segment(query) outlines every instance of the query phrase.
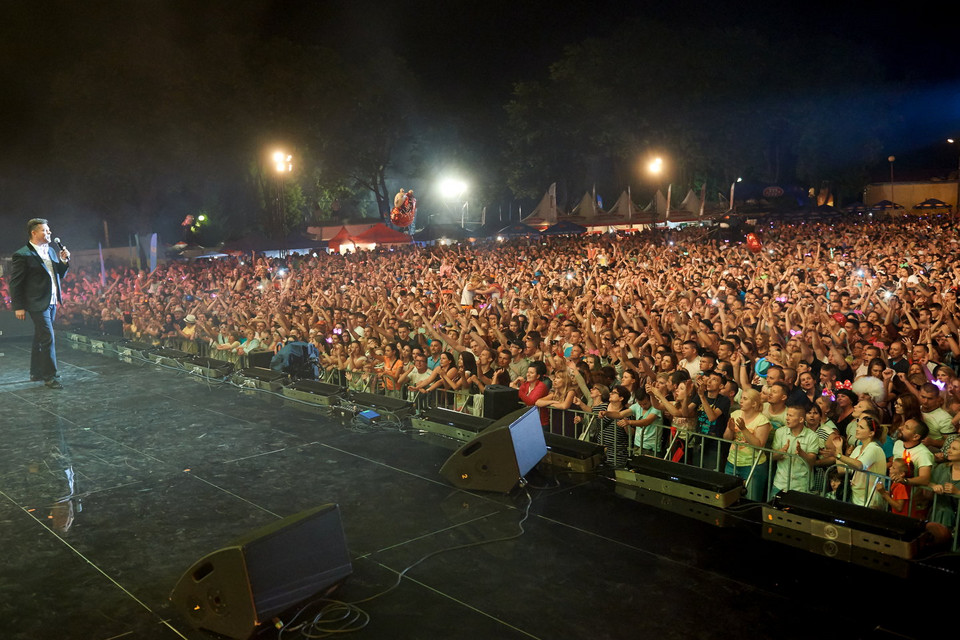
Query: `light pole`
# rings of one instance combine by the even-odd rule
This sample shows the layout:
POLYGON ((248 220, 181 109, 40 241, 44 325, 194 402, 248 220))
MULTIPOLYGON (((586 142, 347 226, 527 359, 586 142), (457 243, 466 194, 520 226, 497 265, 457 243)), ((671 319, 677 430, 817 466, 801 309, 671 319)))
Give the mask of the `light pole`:
POLYGON ((735 190, 736 184, 742 182, 742 177, 738 177, 731 185, 730 196, 730 204, 729 211, 735 213, 735 190))
POLYGON ((276 173, 275 222, 276 228, 280 238, 286 236, 285 224, 286 220, 285 209, 285 176, 291 172, 293 167, 292 162, 292 155, 287 154, 281 150, 276 150, 272 157, 276 173))
MULTIPOLYGON (((958 162, 957 185, 957 199, 954 205, 954 215, 957 216, 960 212, 960 155, 958 155, 958 162)), ((952 138, 948 138, 947 142, 951 144, 956 144, 956 140, 952 138)))
POLYGON ((895 156, 891 155, 887 158, 890 165, 890 183, 891 193, 890 200, 893 205, 895 205, 894 192, 894 168, 895 156))
MULTIPOLYGON (((662 158, 658 156, 652 159, 647 165, 647 171, 657 179, 657 194, 659 194, 662 183, 662 177, 664 170, 664 162, 662 158)), ((669 217, 670 208, 671 190, 672 185, 668 184, 667 197, 665 211, 665 224, 669 217)), ((653 228, 657 230, 657 221, 655 218, 653 228)))

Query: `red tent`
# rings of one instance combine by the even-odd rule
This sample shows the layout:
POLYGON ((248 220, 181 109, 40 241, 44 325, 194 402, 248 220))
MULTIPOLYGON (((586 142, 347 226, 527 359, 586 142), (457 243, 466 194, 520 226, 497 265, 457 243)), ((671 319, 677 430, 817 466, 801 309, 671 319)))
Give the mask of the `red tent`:
POLYGON ((391 229, 382 223, 378 223, 365 231, 351 238, 353 240, 358 243, 371 244, 408 244, 413 241, 410 235, 391 229))
POLYGON ((349 233, 344 226, 328 241, 328 248, 335 252, 339 252, 341 243, 347 242, 351 240, 349 233))

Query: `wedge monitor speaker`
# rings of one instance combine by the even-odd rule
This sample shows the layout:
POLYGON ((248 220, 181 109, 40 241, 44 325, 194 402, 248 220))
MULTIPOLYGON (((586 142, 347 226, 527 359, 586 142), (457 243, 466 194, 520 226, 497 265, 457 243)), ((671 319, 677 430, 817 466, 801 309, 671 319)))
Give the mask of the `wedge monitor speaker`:
POLYGON ((336 585, 353 572, 343 532, 338 504, 326 504, 286 518, 248 534, 230 546, 220 549, 199 560, 185 572, 169 596, 174 606, 195 628, 230 638, 246 640, 278 614, 336 585))
POLYGON ((523 476, 541 461, 547 453, 547 449, 537 407, 521 409, 505 416, 482 431, 472 440, 462 446, 445 462, 440 471, 441 476, 458 488, 508 493, 515 488, 523 476))

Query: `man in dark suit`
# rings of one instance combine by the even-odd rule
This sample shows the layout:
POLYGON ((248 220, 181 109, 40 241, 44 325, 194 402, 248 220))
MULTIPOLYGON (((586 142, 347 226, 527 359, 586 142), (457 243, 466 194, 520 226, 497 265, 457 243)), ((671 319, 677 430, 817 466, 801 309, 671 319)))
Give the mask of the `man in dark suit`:
POLYGON ((35 326, 35 331, 32 348, 30 371, 32 381, 43 381, 49 389, 63 389, 58 374, 53 327, 57 304, 62 304, 60 278, 68 271, 70 253, 64 248, 57 254, 50 244, 51 235, 47 220, 35 217, 27 223, 29 242, 13 254, 9 283, 12 305, 17 319, 22 320, 29 314, 35 326))

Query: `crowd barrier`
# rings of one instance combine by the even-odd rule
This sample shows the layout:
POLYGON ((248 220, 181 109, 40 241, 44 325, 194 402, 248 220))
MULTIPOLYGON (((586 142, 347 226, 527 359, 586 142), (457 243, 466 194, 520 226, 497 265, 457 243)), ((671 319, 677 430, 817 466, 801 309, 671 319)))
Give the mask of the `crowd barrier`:
MULTIPOLYGON (((879 486, 891 494, 894 481, 888 475, 849 469, 843 474, 838 487, 832 488, 830 481, 838 465, 810 466, 800 455, 728 440, 712 435, 666 426, 642 427, 640 438, 628 433, 609 419, 602 419, 596 414, 573 409, 550 408, 541 408, 541 421, 546 432, 597 442, 606 447, 608 463, 622 467, 633 455, 652 455, 679 463, 741 476, 744 480, 748 498, 757 502, 767 502, 779 491, 789 490, 806 492, 846 502, 857 502, 890 512, 890 505, 880 497, 879 486), (647 450, 635 446, 634 441, 647 442, 647 430, 654 431, 653 446, 647 450), (747 460, 749 464, 737 466, 729 462, 731 457, 738 462, 747 460), (782 470, 779 476, 785 486, 777 486, 778 470, 782 470), (857 494, 859 486, 865 487, 860 499, 857 494), (737 456, 744 449, 747 453, 737 456)), ((365 376, 365 391, 389 394, 412 401, 421 409, 439 407, 482 416, 483 394, 439 388, 427 394, 418 393, 405 386, 395 391, 387 391, 379 374, 365 376)), ((960 547, 960 513, 957 498, 937 494, 925 487, 909 487, 907 501, 901 512, 925 517, 943 510, 948 512, 952 524, 954 552, 960 547)), ((324 373, 324 380, 335 383, 348 376, 349 372, 330 370, 324 373)))
MULTIPOLYGON (((797 454, 725 439, 695 431, 659 425, 641 428, 640 438, 616 425, 614 420, 601 418, 596 414, 577 409, 540 408, 542 426, 546 432, 596 442, 606 447, 608 464, 622 468, 633 455, 651 455, 675 462, 743 477, 748 499, 767 503, 778 491, 789 490, 812 493, 828 498, 890 511, 891 507, 881 494, 880 488, 892 496, 895 482, 888 475, 836 465, 812 467, 797 454), (634 441, 653 444, 647 448, 635 447, 634 441), (778 472, 785 485, 777 487, 778 472), (839 478, 838 486, 832 486, 831 480, 839 478), (651 438, 647 437, 651 429, 655 435, 651 438), (730 458, 742 464, 732 465, 730 458)), ((440 388, 424 393, 379 372, 357 371, 327 367, 320 369, 320 380, 356 391, 378 394, 411 401, 418 411, 434 408, 443 408, 478 416, 483 416, 483 394, 440 388)), ((953 530, 952 551, 960 549, 960 511, 957 497, 938 494, 926 487, 908 486, 905 505, 898 511, 924 520, 932 517, 953 530)), ((168 338, 154 342, 155 346, 168 348, 232 363, 239 369, 255 366, 268 367, 274 352, 267 350, 256 350, 247 355, 218 349, 207 341, 168 338)))
POLYGON ((265 368, 269 366, 270 361, 274 354, 272 350, 257 349, 249 353, 238 353, 232 350, 217 350, 216 345, 207 340, 192 340, 181 338, 162 338, 142 341, 151 344, 156 347, 173 349, 194 355, 232 363, 236 369, 241 369, 256 366, 265 368))

